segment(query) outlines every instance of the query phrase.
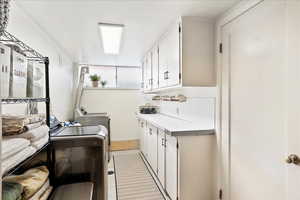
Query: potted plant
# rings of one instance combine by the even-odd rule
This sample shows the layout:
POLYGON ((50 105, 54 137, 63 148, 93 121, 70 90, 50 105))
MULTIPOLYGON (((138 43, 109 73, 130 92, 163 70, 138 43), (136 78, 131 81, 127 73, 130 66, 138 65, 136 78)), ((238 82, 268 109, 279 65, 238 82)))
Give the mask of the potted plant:
POLYGON ((103 88, 106 86, 107 82, 108 81, 102 81, 100 82, 103 88))
POLYGON ((96 74, 93 75, 92 76, 91 74, 90 79, 92 82, 93 87, 98 87, 100 79, 100 76, 96 74))

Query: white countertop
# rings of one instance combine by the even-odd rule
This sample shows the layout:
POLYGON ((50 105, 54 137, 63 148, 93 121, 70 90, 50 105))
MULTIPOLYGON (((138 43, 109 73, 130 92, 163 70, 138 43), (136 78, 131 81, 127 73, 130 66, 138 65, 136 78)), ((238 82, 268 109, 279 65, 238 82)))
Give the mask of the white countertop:
POLYGON ((206 123, 191 122, 186 120, 180 119, 162 114, 143 114, 137 113, 137 118, 139 118, 149 122, 151 124, 158 128, 163 129, 170 133, 170 134, 175 136, 192 135, 209 135, 214 134, 215 130, 212 126, 206 123))

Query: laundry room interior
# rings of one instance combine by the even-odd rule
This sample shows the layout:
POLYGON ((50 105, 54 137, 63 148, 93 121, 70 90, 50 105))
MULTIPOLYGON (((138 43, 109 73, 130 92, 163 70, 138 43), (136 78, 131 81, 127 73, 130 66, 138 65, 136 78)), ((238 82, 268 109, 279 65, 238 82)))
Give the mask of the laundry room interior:
POLYGON ((0 92, 1 200, 254 200, 300 200, 299 186, 300 182, 300 95, 299 91, 300 79, 300 1, 296 0, 0 0, 0 92))

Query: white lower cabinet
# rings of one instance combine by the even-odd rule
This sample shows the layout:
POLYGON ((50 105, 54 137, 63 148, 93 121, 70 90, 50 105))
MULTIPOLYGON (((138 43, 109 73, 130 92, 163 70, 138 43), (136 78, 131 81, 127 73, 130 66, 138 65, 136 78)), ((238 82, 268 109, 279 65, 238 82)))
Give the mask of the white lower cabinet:
POLYGON ((158 135, 157 152, 157 176, 160 182, 164 189, 165 187, 165 132, 163 130, 159 129, 158 131, 158 135))
POLYGON ((158 132, 157 134, 158 129, 155 127, 151 125, 149 125, 148 128, 148 134, 149 132, 148 141, 148 161, 152 168, 155 173, 157 173, 157 138, 158 132))
POLYGON ((215 154, 216 140, 214 135, 201 135, 194 132, 190 136, 189 133, 181 133, 175 136, 166 130, 163 130, 152 125, 147 121, 140 120, 141 134, 141 150, 145 158, 148 162, 160 183, 161 186, 169 197, 170 200, 214 200, 218 198, 217 196, 218 192, 216 186, 214 185, 215 159, 215 154))
POLYGON ((140 119, 138 119, 138 125, 140 134, 141 132, 140 137, 140 149, 143 154, 145 151, 145 144, 144 133, 143 135, 144 131, 144 121, 140 119))
POLYGON ((166 146, 165 150, 166 152, 166 158, 165 156, 166 164, 165 162, 166 167, 166 171, 165 176, 166 182, 165 189, 171 200, 176 200, 178 195, 177 194, 178 174, 178 164, 177 145, 177 139, 178 138, 167 135, 166 136, 166 142, 165 140, 166 146))

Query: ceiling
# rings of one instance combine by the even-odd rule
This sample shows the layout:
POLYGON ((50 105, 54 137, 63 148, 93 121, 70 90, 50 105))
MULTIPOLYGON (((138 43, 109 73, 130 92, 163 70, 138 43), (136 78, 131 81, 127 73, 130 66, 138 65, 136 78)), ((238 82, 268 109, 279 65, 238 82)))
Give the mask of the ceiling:
POLYGON ((170 24, 179 16, 201 16, 205 18, 215 18, 234 5, 238 0, 138 0, 122 0, 112 0, 108 1, 100 0, 15 0, 20 7, 61 46, 72 58, 75 62, 105 65, 112 65, 139 66, 141 58, 145 53, 170 24), (97 26, 98 22, 125 24, 124 34, 120 54, 116 56, 106 55, 104 54, 97 26))

